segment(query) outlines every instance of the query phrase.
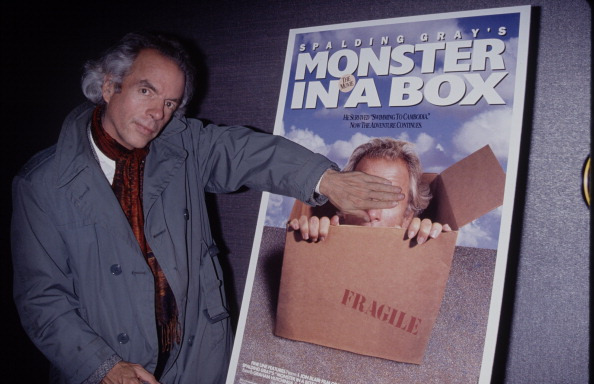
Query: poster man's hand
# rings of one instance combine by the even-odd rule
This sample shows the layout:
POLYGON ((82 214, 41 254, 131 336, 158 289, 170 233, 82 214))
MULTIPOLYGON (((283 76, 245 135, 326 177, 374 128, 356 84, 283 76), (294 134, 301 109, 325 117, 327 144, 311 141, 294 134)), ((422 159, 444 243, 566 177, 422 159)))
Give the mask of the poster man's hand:
POLYGON ((312 241, 313 242, 321 241, 325 240, 329 233, 330 224, 335 226, 339 225, 339 217, 336 215, 331 218, 313 216, 309 217, 302 215, 299 219, 295 218, 289 222, 289 227, 295 231, 299 230, 303 239, 312 241))
POLYGON ((407 231, 408 238, 412 239, 416 237, 417 242, 419 245, 422 244, 428 240, 428 238, 437 238, 443 232, 448 232, 452 231, 451 227, 447 224, 442 224, 437 222, 433 222, 426 218, 422 220, 418 217, 414 217, 408 226, 407 231))
MULTIPOLYGON (((295 218, 288 223, 289 228, 296 231, 299 230, 303 239, 315 242, 324 240, 328 237, 330 225, 339 226, 339 217, 335 215, 331 218, 313 216, 309 217, 302 215, 299 219, 295 218)), ((407 235, 410 240, 416 237, 418 245, 425 243, 430 238, 437 239, 442 232, 448 232, 452 231, 451 227, 447 224, 442 224, 437 222, 433 222, 428 219, 413 218, 407 228, 407 235)))

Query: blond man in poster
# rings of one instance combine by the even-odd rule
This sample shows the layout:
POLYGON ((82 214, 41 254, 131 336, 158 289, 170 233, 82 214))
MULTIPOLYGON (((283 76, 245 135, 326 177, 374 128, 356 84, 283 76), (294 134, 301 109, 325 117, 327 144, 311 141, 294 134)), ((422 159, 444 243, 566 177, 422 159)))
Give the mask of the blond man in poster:
POLYGON ((310 208, 297 201, 289 223, 291 229, 300 231, 303 238, 314 242, 326 240, 330 226, 343 224, 376 227, 385 227, 408 228, 407 234, 409 238, 416 238, 418 244, 422 244, 430 238, 437 238, 441 232, 447 232, 451 231, 450 225, 434 222, 426 218, 422 219, 417 216, 430 204, 431 196, 428 185, 422 182, 422 169, 420 160, 415 152, 413 143, 386 137, 373 139, 355 148, 342 172, 359 171, 390 180, 392 184, 401 188, 405 196, 404 200, 398 203, 395 207, 384 209, 373 209, 367 210, 369 221, 349 214, 326 216, 319 216, 310 208), (293 215, 300 210, 301 215, 293 215))

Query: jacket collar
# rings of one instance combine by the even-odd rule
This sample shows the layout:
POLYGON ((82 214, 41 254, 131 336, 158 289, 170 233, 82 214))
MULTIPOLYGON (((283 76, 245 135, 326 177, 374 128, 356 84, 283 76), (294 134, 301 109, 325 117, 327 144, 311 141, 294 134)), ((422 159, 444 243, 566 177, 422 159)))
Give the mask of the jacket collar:
POLYGON ((88 102, 76 108, 66 117, 61 130, 56 149, 57 177, 56 181, 57 187, 62 187, 68 183, 94 160, 93 154, 87 137, 87 126, 90 120, 94 106, 88 102))
MULTIPOLYGON (((58 188, 65 185, 78 175, 82 170, 88 167, 91 162, 96 161, 93 154, 88 137, 87 128, 95 105, 86 102, 75 109, 66 117, 58 140, 56 152, 57 160, 57 175, 56 184, 58 188)), ((186 119, 174 117, 164 128, 160 135, 150 143, 152 155, 149 153, 150 159, 158 155, 160 161, 150 162, 155 166, 169 166, 167 159, 171 157, 175 159, 184 159, 187 155, 184 149, 168 142, 170 138, 187 129, 186 119), (161 145, 168 149, 160 150, 161 145)), ((152 169, 151 175, 157 170, 152 169)))

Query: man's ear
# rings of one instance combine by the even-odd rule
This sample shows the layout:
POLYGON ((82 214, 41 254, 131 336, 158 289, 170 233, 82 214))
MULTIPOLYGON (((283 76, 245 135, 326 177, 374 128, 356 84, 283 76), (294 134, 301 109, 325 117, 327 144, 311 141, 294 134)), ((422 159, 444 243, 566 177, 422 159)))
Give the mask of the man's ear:
POLYGON ((102 94, 103 98, 106 103, 109 103, 111 98, 115 92, 115 84, 112 79, 112 75, 107 75, 104 77, 104 81, 102 85, 102 94))

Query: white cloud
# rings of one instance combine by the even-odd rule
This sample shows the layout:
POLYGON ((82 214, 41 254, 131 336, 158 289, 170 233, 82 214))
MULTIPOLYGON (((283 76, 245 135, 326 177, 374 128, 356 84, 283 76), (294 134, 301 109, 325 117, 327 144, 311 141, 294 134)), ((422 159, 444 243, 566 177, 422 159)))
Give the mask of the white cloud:
POLYGON ((294 198, 285 197, 280 195, 270 194, 267 208, 266 212, 265 225, 268 226, 279 227, 283 228, 285 227, 295 200, 294 198))
POLYGON ((488 239, 489 237, 488 233, 484 230, 475 222, 471 222, 471 223, 464 226, 465 227, 460 228, 457 241, 457 246, 479 247, 481 243, 488 239))
MULTIPOLYGON (((301 129, 292 126, 287 133, 281 128, 279 134, 315 152, 326 156, 337 163, 342 168, 346 164, 349 158, 356 147, 367 142, 375 136, 371 136, 358 132, 352 135, 349 140, 337 140, 332 143, 326 143, 323 138, 307 128, 301 129)), ((437 143, 436 139, 426 133, 422 133, 417 136, 416 140, 412 141, 408 133, 403 132, 396 139, 412 142, 415 146, 416 151, 419 155, 428 154, 432 152, 443 152, 443 148, 437 143)))
MULTIPOLYGON (((348 141, 344 140, 338 140, 333 143, 326 145, 329 149, 327 156, 331 159, 336 162, 342 167, 345 165, 355 148, 362 144, 366 143, 376 136, 370 136, 357 132, 348 141)), ((408 141, 413 143, 417 152, 419 155, 438 149, 434 138, 424 133, 419 134, 416 140, 412 141, 407 133, 403 132, 396 139, 408 141)))
POLYGON ((324 141, 324 139, 310 130, 306 128, 307 129, 298 129, 293 125, 285 135, 285 137, 309 149, 314 152, 324 155, 328 155, 328 148, 324 141))
POLYGON ((459 229, 459 233, 457 241, 457 245, 462 246, 475 247, 491 249, 497 249, 499 234, 499 229, 502 212, 502 208, 500 207, 491 211, 472 222, 459 229))
POLYGON ((416 151, 419 156, 431 150, 436 149, 436 140, 432 137, 429 135, 425 133, 421 133, 417 138, 414 144, 415 144, 416 151))
POLYGON ((506 161, 508 156, 510 130, 511 126, 512 109, 508 107, 482 113, 474 117, 462 125, 454 134, 452 141, 459 153, 455 155, 458 160, 489 144, 498 159, 502 161, 506 161))
POLYGON ((366 135, 361 133, 357 132, 348 141, 342 140, 338 140, 329 146, 330 149, 328 155, 333 161, 337 162, 342 169, 348 160, 354 149, 360 145, 369 141, 372 137, 366 135))

